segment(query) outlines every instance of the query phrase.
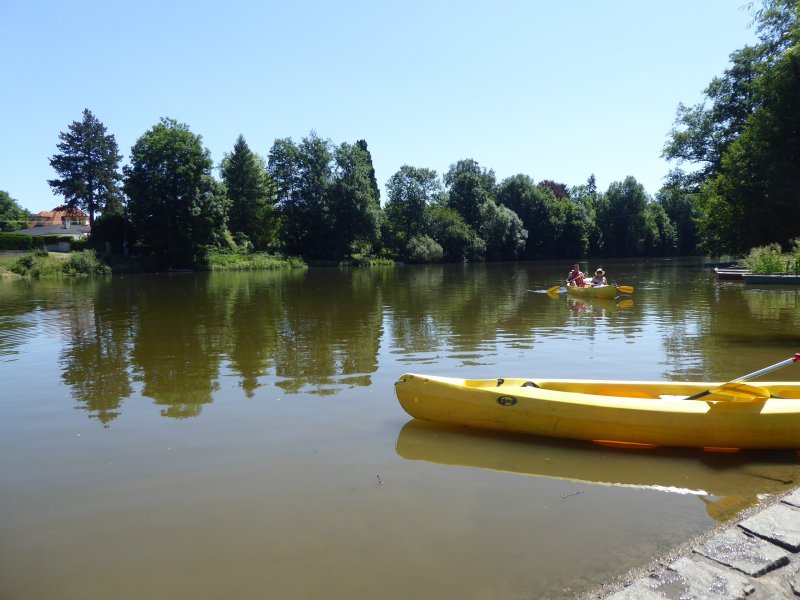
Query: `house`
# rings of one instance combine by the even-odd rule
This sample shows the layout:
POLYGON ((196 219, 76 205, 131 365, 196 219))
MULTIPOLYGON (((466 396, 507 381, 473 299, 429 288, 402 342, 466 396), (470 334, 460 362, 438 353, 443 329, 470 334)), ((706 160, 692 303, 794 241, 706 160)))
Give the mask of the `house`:
POLYGON ((89 227, 89 216, 78 209, 70 209, 56 208, 50 211, 42 211, 33 216, 29 228, 40 227, 62 226, 67 229, 70 225, 84 226, 89 227))
MULTIPOLYGON (((12 232, 18 234, 37 236, 68 236, 77 240, 87 238, 91 231, 88 215, 77 209, 55 209, 51 211, 42 211, 33 216, 29 228, 12 232)), ((47 250, 68 252, 70 248, 69 242, 61 242, 47 246, 47 250)))

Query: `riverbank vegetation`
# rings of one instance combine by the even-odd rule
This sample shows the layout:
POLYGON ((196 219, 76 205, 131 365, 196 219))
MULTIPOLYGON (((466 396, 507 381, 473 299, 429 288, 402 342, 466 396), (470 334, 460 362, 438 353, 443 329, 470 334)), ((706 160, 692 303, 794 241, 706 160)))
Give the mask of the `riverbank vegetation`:
POLYGON ((468 157, 455 161, 445 173, 406 164, 387 180, 383 202, 366 140, 336 144, 313 131, 298 142, 290 138, 276 139, 264 158, 251 149, 241 134, 218 166, 213 164, 201 137, 184 124, 165 117, 137 140, 123 169, 115 139, 88 109, 63 132, 51 164, 59 177, 48 182, 69 207, 87 210, 93 223, 92 244, 108 244, 117 255, 133 255, 157 268, 272 268, 290 255, 308 264, 369 264, 374 261, 451 262, 551 258, 661 256, 706 253, 744 255, 750 247, 777 244, 786 250, 800 230, 800 5, 796 0, 765 0, 753 15, 760 42, 732 53, 730 67, 707 86, 704 101, 694 107, 679 106, 674 129, 670 132, 662 156, 678 164, 654 197, 632 176, 599 191, 593 173, 584 182, 571 185, 522 173, 498 181, 494 170, 468 157))
POLYGON ((763 274, 786 273, 796 274, 800 272, 800 237, 794 241, 790 252, 784 252, 780 245, 776 243, 766 245, 752 248, 742 261, 745 267, 755 274, 763 274))
POLYGON ((21 276, 36 278, 54 276, 74 277, 79 276, 106 276, 112 274, 109 266, 99 259, 94 250, 86 250, 68 253, 51 253, 44 250, 37 251, 12 258, 3 259, 0 263, 0 271, 4 271, 21 276))

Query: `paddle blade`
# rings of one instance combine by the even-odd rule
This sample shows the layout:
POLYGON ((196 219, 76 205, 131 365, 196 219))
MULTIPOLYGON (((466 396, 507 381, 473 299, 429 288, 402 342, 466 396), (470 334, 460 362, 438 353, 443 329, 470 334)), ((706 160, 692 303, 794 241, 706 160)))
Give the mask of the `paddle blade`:
POLYGON ((704 397, 707 400, 715 400, 719 399, 728 401, 741 402, 754 402, 768 399, 771 395, 770 391, 766 388, 741 382, 728 382, 709 390, 709 396, 704 397))
POLYGON ((562 286, 561 285, 557 285, 552 287, 547 290, 547 293, 551 295, 559 293, 560 290, 562 286))
POLYGON ((620 293, 627 294, 633 294, 634 292, 634 288, 630 286, 629 286, 621 285, 623 286, 618 286, 617 288, 620 293))

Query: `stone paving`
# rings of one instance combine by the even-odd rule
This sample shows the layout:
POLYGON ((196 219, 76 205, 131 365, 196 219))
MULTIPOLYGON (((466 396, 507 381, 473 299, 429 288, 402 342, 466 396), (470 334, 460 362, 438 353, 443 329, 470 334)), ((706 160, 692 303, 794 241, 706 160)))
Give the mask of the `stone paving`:
POLYGON ((697 543, 681 556, 667 565, 633 581, 623 589, 606 596, 607 600, 639 600, 662 599, 679 600, 730 599, 747 598, 751 600, 797 599, 800 595, 800 488, 777 502, 697 543))

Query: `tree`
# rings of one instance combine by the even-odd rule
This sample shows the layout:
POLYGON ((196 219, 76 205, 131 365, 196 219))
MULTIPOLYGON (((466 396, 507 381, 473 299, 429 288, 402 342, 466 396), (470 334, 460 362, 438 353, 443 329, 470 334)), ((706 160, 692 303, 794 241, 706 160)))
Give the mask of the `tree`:
POLYGON ((645 223, 645 208, 649 201, 646 191, 634 178, 629 176, 622 182, 613 182, 606 193, 598 199, 597 212, 597 223, 603 234, 603 251, 606 256, 636 256, 642 254, 645 223))
POLYGON ((494 198, 496 183, 494 172, 480 167, 474 159, 466 159, 451 165, 444 177, 444 182, 448 189, 448 205, 459 213, 467 224, 476 230, 480 224, 481 206, 494 198))
POLYGON ((0 190, 0 232, 10 232, 26 228, 30 222, 31 214, 19 205, 6 191, 0 190))
POLYGON ((672 186, 666 185, 656 194, 656 200, 663 208, 675 228, 676 244, 676 253, 680 255, 689 255, 697 252, 698 236, 697 226, 695 222, 697 218, 697 208, 693 200, 696 195, 685 191, 679 186, 672 186))
POLYGON ((380 198, 370 154, 365 141, 361 140, 354 145, 343 143, 335 150, 334 155, 336 165, 329 197, 329 209, 332 222, 331 243, 331 254, 338 258, 349 256, 356 252, 370 252, 377 248, 380 237, 380 227, 383 215, 380 206, 380 198))
POLYGON ((460 262, 481 260, 485 257, 486 245, 484 241, 464 220, 458 212, 446 205, 437 203, 431 206, 426 207, 426 218, 429 236, 442 247, 443 259, 450 262, 460 262))
POLYGON ((521 220, 523 227, 528 232, 526 247, 522 255, 526 258, 536 258, 553 255, 560 228, 559 217, 556 205, 556 199, 549 188, 537 186, 528 175, 518 174, 503 180, 497 189, 497 202, 513 211, 521 220))
POLYGON ((330 141, 322 139, 313 131, 297 145, 289 138, 276 140, 269 154, 269 173, 276 182, 280 222, 280 237, 289 253, 314 258, 329 258, 328 251, 333 228, 330 212, 329 195, 333 177, 333 153, 330 141))
POLYGON ((515 212, 503 205, 498 206, 492 200, 481 205, 481 222, 479 232, 486 244, 486 259, 491 260, 513 260, 518 258, 525 248, 528 233, 525 229, 522 222, 515 212))
POLYGON ((441 200, 444 190, 441 182, 435 170, 404 165, 389 180, 387 184, 388 199, 385 210, 386 219, 387 241, 395 252, 402 254, 402 249, 406 248, 411 240, 425 230, 425 207, 441 200))
POLYGON ((200 257, 204 246, 223 245, 229 236, 226 225, 228 203, 225 193, 225 186, 214 180, 211 174, 212 163, 209 151, 203 147, 201 137, 191 132, 187 126, 169 118, 162 118, 159 123, 138 139, 131 150, 131 162, 124 170, 125 178, 124 189, 129 198, 129 209, 132 222, 142 243, 166 265, 187 266, 200 257))
POLYGON ((666 158, 695 164, 697 170, 687 175, 681 172, 672 173, 672 184, 693 195, 696 218, 703 248, 708 251, 741 253, 749 247, 777 241, 786 246, 797 233, 796 223, 800 218, 800 6, 796 0, 766 0, 754 16, 761 43, 739 50, 731 55, 731 66, 722 77, 714 79, 705 92, 707 101, 691 109, 679 107, 677 126, 663 152, 666 158))
POLYGON ((242 134, 237 139, 232 153, 225 155, 220 166, 222 179, 226 186, 230 204, 228 227, 232 235, 243 234, 251 242, 256 250, 265 250, 277 244, 277 214, 274 206, 276 201, 275 184, 267 172, 264 160, 250 149, 242 134))
POLYGON ((675 254, 678 247, 676 229, 662 205, 657 202, 649 202, 644 208, 644 227, 642 244, 643 254, 651 256, 670 256, 675 254))
POLYGON ((570 197, 570 193, 569 189, 565 184, 556 182, 552 180, 544 180, 539 182, 538 187, 544 188, 550 190, 553 194, 556 199, 562 199, 570 197))
POLYGON ((61 141, 57 146, 59 153, 50 158, 50 164, 61 178, 47 180, 54 192, 65 197, 67 207, 85 210, 89 216, 90 226, 94 224, 94 212, 118 209, 122 203, 119 185, 121 178, 118 168, 121 159, 114 136, 106 134, 106 128, 88 109, 84 109, 82 122, 72 122, 67 131, 59 134, 61 141))

